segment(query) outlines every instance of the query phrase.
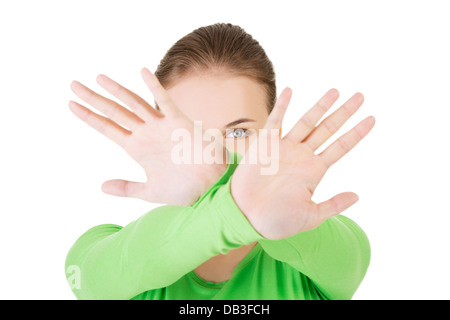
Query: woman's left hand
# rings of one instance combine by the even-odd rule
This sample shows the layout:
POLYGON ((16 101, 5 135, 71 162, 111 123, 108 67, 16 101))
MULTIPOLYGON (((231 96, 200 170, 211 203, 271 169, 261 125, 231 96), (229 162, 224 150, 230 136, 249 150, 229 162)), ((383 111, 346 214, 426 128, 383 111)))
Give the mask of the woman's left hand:
POLYGON ((146 182, 137 182, 117 179, 107 181, 101 186, 104 192, 116 196, 137 198, 150 202, 174 205, 191 205, 225 172, 227 165, 225 160, 226 152, 221 143, 217 142, 217 148, 223 149, 224 158, 220 158, 220 152, 213 163, 177 163, 172 157, 172 152, 179 143, 171 137, 176 130, 182 130, 193 137, 195 132, 202 129, 197 126, 180 111, 154 74, 144 67, 141 73, 146 84, 151 91, 161 111, 157 110, 139 96, 104 75, 98 75, 97 82, 107 91, 131 108, 130 110, 112 100, 102 96, 76 81, 72 82, 71 87, 75 94, 90 105, 102 112, 105 116, 100 115, 73 101, 69 103, 70 109, 76 116, 101 133, 119 145, 143 168, 148 178, 146 182))

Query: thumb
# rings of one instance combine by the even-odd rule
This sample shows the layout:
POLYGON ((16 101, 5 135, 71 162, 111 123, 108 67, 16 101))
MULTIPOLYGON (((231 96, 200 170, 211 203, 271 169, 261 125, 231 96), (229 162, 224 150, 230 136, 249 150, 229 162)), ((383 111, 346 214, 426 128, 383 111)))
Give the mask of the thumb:
POLYGON ((318 204, 317 206, 320 219, 323 221, 331 217, 339 214, 347 209, 359 200, 359 197, 355 193, 351 192, 345 192, 337 195, 328 200, 318 204))
POLYGON ((144 189, 145 184, 140 182, 134 182, 125 180, 117 179, 113 179, 115 180, 110 180, 103 183, 101 188, 103 192, 112 195, 121 197, 142 198, 144 193, 145 187, 144 189))

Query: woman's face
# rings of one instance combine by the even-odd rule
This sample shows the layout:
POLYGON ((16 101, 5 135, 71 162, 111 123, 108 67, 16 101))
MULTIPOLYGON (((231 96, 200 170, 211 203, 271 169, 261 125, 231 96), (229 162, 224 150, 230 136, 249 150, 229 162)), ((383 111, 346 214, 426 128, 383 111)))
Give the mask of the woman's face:
POLYGON ((266 103, 266 93, 261 85, 247 77, 211 72, 192 75, 182 79, 167 90, 177 106, 185 115, 193 121, 200 121, 204 130, 211 129, 218 129, 222 132, 223 144, 230 150, 244 155, 249 143, 256 137, 258 129, 264 128, 268 115, 266 103))

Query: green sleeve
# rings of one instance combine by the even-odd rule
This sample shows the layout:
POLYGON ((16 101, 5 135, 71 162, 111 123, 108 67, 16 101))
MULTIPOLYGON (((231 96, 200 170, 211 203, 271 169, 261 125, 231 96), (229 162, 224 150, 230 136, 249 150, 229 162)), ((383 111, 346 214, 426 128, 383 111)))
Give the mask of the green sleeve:
MULTIPOLYGON (((145 291, 168 286, 210 258, 219 254, 225 254, 230 250, 255 241, 261 238, 233 201, 230 191, 230 178, 237 164, 229 164, 228 168, 221 178, 194 204, 188 207, 166 205, 156 208, 124 227, 110 224, 96 226, 83 234, 71 248, 66 258, 65 270, 78 270, 78 285, 72 286, 72 290, 78 299, 130 299, 145 291)), ((68 279, 75 274, 65 274, 68 279)))
POLYGON ((370 247, 368 239, 362 229, 350 219, 342 215, 338 215, 328 219, 319 226, 314 229, 279 240, 260 239, 259 242, 264 250, 275 259, 285 262, 311 279, 319 293, 325 298, 330 299, 346 300, 351 299, 366 274, 370 259, 370 247))
MULTIPOLYGON (((352 220, 342 215, 338 215, 328 219, 319 226, 314 229, 279 240, 272 240, 260 237, 258 241, 265 252, 275 259, 286 263, 305 275, 314 283, 317 290, 324 298, 333 299, 351 299, 365 276, 370 260, 370 245, 367 237, 363 230, 352 220)), ((242 156, 238 154, 237 163, 241 160, 242 156)))
MULTIPOLYGON (((370 259, 370 246, 364 232, 351 220, 341 215, 329 219, 316 228, 281 240, 268 240, 258 234, 239 209, 233 200, 230 190, 231 177, 237 165, 238 160, 228 166, 227 170, 217 182, 193 205, 188 207, 172 206, 162 206, 151 211, 124 227, 109 224, 97 226, 89 230, 79 238, 70 250, 66 259, 66 270, 78 270, 79 284, 71 288, 78 299, 129 299, 145 291, 168 286, 210 258, 246 244, 258 241, 266 252, 275 259, 287 263, 310 278, 315 284, 318 291, 325 297, 331 299, 349 299, 354 293, 365 275, 370 259)), ((74 274, 65 274, 70 278, 74 274)))

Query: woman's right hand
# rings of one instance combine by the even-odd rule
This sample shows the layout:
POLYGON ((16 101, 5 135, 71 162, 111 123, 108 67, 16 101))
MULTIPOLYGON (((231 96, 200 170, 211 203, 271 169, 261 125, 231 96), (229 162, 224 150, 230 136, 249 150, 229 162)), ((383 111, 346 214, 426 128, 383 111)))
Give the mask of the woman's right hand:
POLYGON ((260 133, 259 138, 271 148, 274 141, 280 146, 267 156, 266 148, 259 149, 260 144, 255 142, 250 145, 249 149, 237 167, 231 181, 231 193, 237 205, 252 225, 263 237, 274 240, 281 239, 315 228, 327 219, 344 211, 358 200, 358 196, 352 192, 343 192, 326 201, 316 204, 312 200, 313 193, 329 168, 346 154, 368 134, 375 124, 375 117, 369 116, 335 141, 319 154, 315 154, 316 150, 334 134, 362 105, 364 98, 362 94, 357 93, 332 114, 317 125, 319 120, 337 99, 339 94, 336 89, 329 90, 294 126, 284 138, 280 137, 281 124, 292 93, 290 89, 285 89, 278 100, 267 121, 264 135, 260 133), (269 174, 262 174, 263 163, 278 163, 278 168, 269 174), (253 163, 246 159, 265 159, 260 163, 253 163))
POLYGON ((194 137, 194 123, 179 110, 153 73, 144 67, 141 72, 143 79, 153 95, 161 111, 158 111, 140 97, 104 75, 97 76, 97 82, 107 91, 132 109, 131 111, 117 103, 98 94, 76 81, 71 82, 71 88, 78 97, 103 113, 106 117, 97 114, 74 101, 69 102, 70 109, 76 116, 98 131, 118 144, 144 169, 148 180, 144 182, 135 182, 118 179, 107 181, 102 185, 102 190, 106 193, 117 196, 137 198, 150 202, 161 203, 173 205, 191 205, 223 174, 227 166, 225 158, 227 154, 223 148, 224 159, 218 159, 212 164, 203 163, 197 164, 176 164, 172 157, 172 151, 177 142, 172 140, 172 134, 175 130, 184 129, 194 137))

